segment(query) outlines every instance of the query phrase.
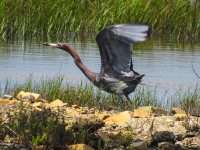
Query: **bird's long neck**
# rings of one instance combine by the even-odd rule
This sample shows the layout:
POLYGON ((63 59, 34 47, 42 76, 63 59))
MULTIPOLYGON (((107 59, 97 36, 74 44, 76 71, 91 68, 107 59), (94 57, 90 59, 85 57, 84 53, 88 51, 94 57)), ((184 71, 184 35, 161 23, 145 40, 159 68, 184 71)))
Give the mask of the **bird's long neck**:
POLYGON ((96 78, 95 74, 91 71, 85 66, 83 64, 79 56, 76 52, 75 49, 68 45, 64 45, 62 49, 69 53, 73 58, 75 63, 78 67, 90 81, 94 83, 96 79, 96 78))

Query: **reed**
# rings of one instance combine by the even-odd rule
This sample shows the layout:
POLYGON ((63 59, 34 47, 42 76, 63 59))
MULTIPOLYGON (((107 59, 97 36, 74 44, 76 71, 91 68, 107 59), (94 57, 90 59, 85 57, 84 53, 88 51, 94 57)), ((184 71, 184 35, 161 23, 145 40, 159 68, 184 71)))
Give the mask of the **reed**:
POLYGON ((198 39, 200 34, 200 13, 198 10, 200 6, 200 2, 197 0, 192 1, 188 0, 165 0, 161 1, 153 0, 112 0, 108 1, 104 0, 98 0, 94 1, 88 0, 75 1, 69 0, 61 1, 57 0, 53 1, 39 0, 14 0, 16 1, 8 0, 2 0, 0 3, 0 33, 3 38, 25 37, 49 37, 58 39, 63 38, 63 39, 76 37, 83 38, 88 35, 91 37, 104 27, 112 24, 123 23, 142 23, 149 24, 152 29, 152 37, 165 37, 178 39, 191 40, 198 39))
POLYGON ((20 91, 25 91, 39 93, 43 96, 42 97, 50 102, 56 99, 59 99, 63 101, 68 103, 70 105, 74 104, 78 104, 80 106, 87 106, 89 107, 98 106, 100 100, 101 102, 102 100, 102 105, 107 106, 108 103, 112 103, 110 102, 113 101, 114 97, 104 93, 102 93, 102 91, 95 89, 92 84, 86 83, 81 82, 81 83, 75 86, 70 84, 65 81, 64 80, 64 76, 62 75, 58 75, 54 77, 50 78, 46 77, 43 77, 36 82, 33 76, 31 75, 32 76, 28 77, 24 83, 14 83, 14 84, 9 80, 7 80, 7 81, 4 88, 2 88, 1 95, 6 94, 12 94, 15 98, 20 91))
MULTIPOLYGON (((54 77, 50 78, 48 77, 44 77, 36 81, 32 75, 28 77, 24 83, 12 83, 11 80, 8 80, 0 94, 1 97, 4 94, 10 94, 15 97, 20 91, 35 92, 41 94, 43 98, 50 102, 56 99, 60 99, 64 102, 68 103, 69 106, 75 104, 80 106, 91 107, 95 107, 103 109, 110 109, 110 107, 117 109, 123 110, 128 108, 117 96, 107 93, 99 89, 96 89, 92 84, 84 82, 83 81, 77 85, 72 85, 65 81, 63 75, 58 75, 54 77)), ((163 107, 169 110, 173 106, 181 107, 188 113, 196 115, 200 115, 200 107, 199 103, 200 99, 200 89, 199 85, 196 85, 195 88, 188 88, 190 89, 176 91, 176 94, 168 98, 165 98, 165 93, 163 96, 159 96, 157 91, 158 87, 138 87, 134 94, 131 96, 132 102, 132 106, 135 108, 142 106, 149 106, 147 105, 158 107, 163 107)))
POLYGON ((173 105, 178 106, 182 108, 189 114, 196 116, 200 116, 200 88, 198 84, 195 87, 184 91, 180 90, 181 91, 177 91, 176 97, 178 97, 173 101, 173 105))
MULTIPOLYGON (((118 109, 123 109, 128 106, 122 104, 121 98, 120 100, 117 96, 116 96, 105 92, 100 89, 95 88, 92 84, 83 81, 77 85, 72 85, 66 82, 63 75, 58 75, 52 78, 44 77, 36 81, 32 75, 28 77, 24 83, 12 83, 11 80, 7 80, 6 84, 1 93, 1 95, 6 94, 10 94, 16 97, 19 92, 22 91, 32 92, 39 93, 43 96, 42 97, 50 102, 56 99, 59 99, 63 101, 68 103, 70 105, 76 104, 80 106, 95 107, 100 107, 105 109, 109 109, 111 107, 110 106, 115 108, 118 109)), ((156 90, 147 89, 143 88, 139 88, 136 93, 132 98, 134 100, 132 104, 135 107, 147 105, 150 105, 157 106, 157 102, 158 100, 155 95, 156 95, 156 90)))

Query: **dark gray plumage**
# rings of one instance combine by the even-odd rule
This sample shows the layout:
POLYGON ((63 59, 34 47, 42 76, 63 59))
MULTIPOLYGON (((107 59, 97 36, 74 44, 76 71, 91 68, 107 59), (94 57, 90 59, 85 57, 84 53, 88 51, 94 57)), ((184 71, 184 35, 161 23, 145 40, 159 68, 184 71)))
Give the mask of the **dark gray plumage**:
POLYGON ((148 28, 148 26, 144 25, 137 25, 123 24, 119 24, 121 25, 116 25, 105 28, 97 35, 96 40, 98 44, 101 56, 101 70, 96 85, 99 86, 97 87, 102 86, 105 91, 110 92, 116 94, 122 98, 124 100, 130 99, 128 97, 128 95, 132 92, 134 92, 137 85, 141 80, 144 75, 139 74, 133 70, 132 56, 131 45, 129 44, 136 42, 143 41, 146 39, 148 28))
POLYGON ((44 44, 51 46, 62 49, 71 54, 74 59, 75 63, 79 68, 91 82, 98 87, 103 89, 103 90, 117 95, 125 101, 129 100, 129 94, 135 91, 136 86, 140 83, 143 76, 133 70, 132 56, 131 47, 131 43, 142 41, 146 40, 148 30, 148 26, 146 25, 119 24, 119 25, 110 26, 105 28, 99 32, 96 38, 97 43, 99 47, 101 58, 101 69, 100 73, 94 73, 84 66, 79 56, 73 48, 67 44, 44 44))

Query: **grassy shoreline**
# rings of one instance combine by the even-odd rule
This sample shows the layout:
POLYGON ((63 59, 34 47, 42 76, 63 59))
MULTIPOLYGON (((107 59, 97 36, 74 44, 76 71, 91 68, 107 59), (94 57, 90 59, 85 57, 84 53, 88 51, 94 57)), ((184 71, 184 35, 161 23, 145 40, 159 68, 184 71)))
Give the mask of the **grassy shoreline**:
POLYGON ((6 38, 24 37, 24 38, 36 36, 63 38, 65 39, 70 37, 83 38, 87 36, 93 36, 104 27, 110 25, 120 23, 138 23, 149 24, 152 29, 152 37, 164 37, 185 40, 195 40, 199 39, 200 33, 200 13, 198 9, 200 5, 200 1, 180 0, 163 1, 149 0, 128 0, 126 1, 122 0, 114 1, 116 0, 106 1, 91 1, 87 0, 81 1, 73 1, 69 0, 63 1, 41 1, 37 0, 35 1, 31 0, 23 1, 19 0, 13 1, 2 0, 0 3, 0 19, 2 20, 0 24, 0 33, 1 37, 6 38))
MULTIPOLYGON (((42 77, 42 78, 36 81, 33 76, 28 77, 24 83, 17 83, 13 84, 11 80, 7 80, 5 86, 2 88, 5 90, 0 90, 0 96, 3 96, 5 94, 9 94, 15 97, 20 91, 33 92, 41 94, 44 99, 50 102, 56 99, 59 99, 67 103, 71 106, 71 105, 76 104, 80 106, 95 107, 99 108, 108 109, 111 105, 115 109, 125 110, 128 106, 124 106, 121 101, 117 96, 110 94, 105 93, 100 89, 95 88, 92 84, 88 83, 81 82, 80 84, 76 85, 72 85, 66 82, 63 75, 58 75, 51 78, 46 77, 42 77)), ((196 115, 200 115, 200 103, 199 105, 200 97, 200 86, 197 84, 192 88, 176 91, 175 92, 177 93, 165 99, 165 93, 159 97, 157 91, 158 87, 138 87, 131 98, 133 109, 142 106, 147 106, 149 105, 157 107, 162 107, 169 110, 174 106, 182 107, 188 113, 196 115)))
MULTIPOLYGON (((192 132, 195 136, 199 131, 199 124, 200 114, 200 88, 197 84, 194 89, 189 89, 185 91, 177 91, 177 94, 166 101, 171 113, 162 116, 162 111, 167 111, 167 109, 161 109, 164 102, 156 96, 157 93, 156 88, 138 88, 135 94, 132 98, 133 102, 133 108, 124 107, 122 106, 122 102, 115 96, 103 93, 99 90, 95 90, 91 84, 80 84, 76 86, 71 85, 65 82, 63 75, 59 75, 52 78, 42 78, 39 80, 34 80, 33 76, 27 78, 26 82, 21 84, 20 83, 12 84, 12 80, 7 80, 4 91, 0 91, 0 97, 7 93, 15 97, 22 90, 28 92, 32 92, 39 93, 44 98, 34 102, 33 103, 32 98, 21 98, 11 100, 7 99, 2 99, 6 105, 0 103, 0 148, 11 147, 14 149, 22 148, 35 149, 67 149, 69 145, 84 143, 96 149, 109 149, 109 146, 113 147, 117 147, 121 146, 126 147, 130 146, 132 142, 138 142, 137 140, 140 136, 145 137, 143 132, 148 129, 148 135, 150 139, 154 139, 154 135, 158 134, 156 125, 160 125, 165 131, 160 131, 160 133, 168 133, 173 136, 173 139, 183 142, 188 132, 192 132), (134 108, 148 105, 158 107, 158 110, 162 110, 159 115, 154 117, 155 113, 145 117, 131 117, 131 113, 134 116, 133 109, 134 108), (105 120, 97 119, 93 118, 97 115, 97 117, 101 115, 105 116, 110 117, 115 116, 116 120, 116 123, 112 124, 106 124, 105 120), (114 137, 110 143, 98 133, 114 133, 119 130, 119 134, 114 137), (185 114, 179 114, 172 115, 171 107, 173 106, 185 109, 185 114), (179 129, 173 126, 182 127, 180 128, 185 130, 175 138, 175 134, 179 129), (60 101, 55 105, 55 99, 59 99, 63 101, 65 105, 60 105, 60 101), (116 124, 118 119, 123 122, 123 125, 119 126, 116 124), (142 130, 138 132, 138 125, 142 127, 142 130), (4 101, 15 102, 10 105, 4 101), (135 126, 131 126, 132 121, 136 122, 135 126), (121 119, 117 118, 122 114, 123 114, 121 119), (168 124, 165 128, 163 124, 168 124), (126 110, 130 108, 130 112, 126 110), (101 104, 98 103, 101 99, 101 104)), ((151 140, 147 147, 156 146, 156 144, 153 144, 153 140, 151 140)), ((148 108, 144 106, 145 110, 148 108)))

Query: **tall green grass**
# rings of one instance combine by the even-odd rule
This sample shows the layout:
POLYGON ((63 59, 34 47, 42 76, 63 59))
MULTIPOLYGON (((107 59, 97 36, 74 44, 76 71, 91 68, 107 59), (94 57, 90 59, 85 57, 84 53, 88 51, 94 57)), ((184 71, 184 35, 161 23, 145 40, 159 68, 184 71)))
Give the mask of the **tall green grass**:
POLYGON ((200 116, 200 88, 198 84, 193 88, 189 89, 188 90, 183 92, 182 90, 178 91, 176 95, 176 99, 174 99, 173 105, 178 106, 182 108, 189 114, 197 116, 200 116))
MULTIPOLYGON (((95 88, 92 84, 88 83, 82 82, 77 85, 72 85, 65 81, 63 75, 58 75, 54 77, 50 78, 48 77, 44 77, 36 81, 32 75, 23 83, 12 83, 11 80, 7 80, 4 88, 0 92, 0 97, 4 94, 9 94, 15 96, 21 91, 31 92, 35 92, 41 94, 44 99, 50 102, 56 99, 60 99, 64 102, 68 103, 69 106, 75 104, 81 106, 94 107, 106 109, 110 109, 110 107, 117 109, 125 109, 129 107, 118 97, 114 95, 110 94, 104 92, 100 89, 95 88)), ((131 98, 132 100, 132 104, 133 108, 150 105, 151 106, 159 107, 163 107, 169 110, 173 106, 181 107, 188 113, 196 115, 200 115, 200 88, 198 84, 194 88, 190 88, 186 90, 175 91, 176 93, 175 95, 165 99, 165 92, 163 96, 158 96, 158 87, 138 87, 134 94, 131 98)))
POLYGON ((1 0, 0 5, 0 33, 2 37, 6 38, 39 36, 46 37, 62 37, 60 38, 78 37, 82 38, 89 35, 92 36, 104 27, 110 25, 120 23, 142 23, 149 24, 152 29, 152 33, 153 37, 164 37, 162 36, 172 37, 178 39, 191 40, 198 39, 200 34, 200 13, 199 9, 200 5, 200 1, 196 0, 192 2, 189 0, 164 0, 160 1, 156 0, 104 0, 80 0, 82 1, 68 0, 63 1, 57 0, 25 0, 1 0))
MULTIPOLYGON (((127 107, 123 101, 116 96, 105 92, 100 89, 96 88, 91 84, 90 83, 82 82, 77 85, 72 85, 66 82, 63 75, 59 75, 51 78, 45 77, 42 78, 36 81, 32 75, 28 77, 24 83, 12 83, 11 80, 7 80, 7 81, 0 95, 7 94, 13 95, 15 98, 19 92, 22 91, 33 92, 41 94, 44 99, 49 101, 50 102, 54 100, 59 99, 63 101, 68 103, 69 105, 78 104, 79 106, 96 107, 108 109, 108 108, 113 107, 117 109, 123 109, 127 107)), ((131 104, 135 107, 147 105, 158 106, 159 102, 158 98, 156 96, 156 90, 154 89, 138 88, 137 92, 135 94, 132 98, 134 100, 131 104)))

